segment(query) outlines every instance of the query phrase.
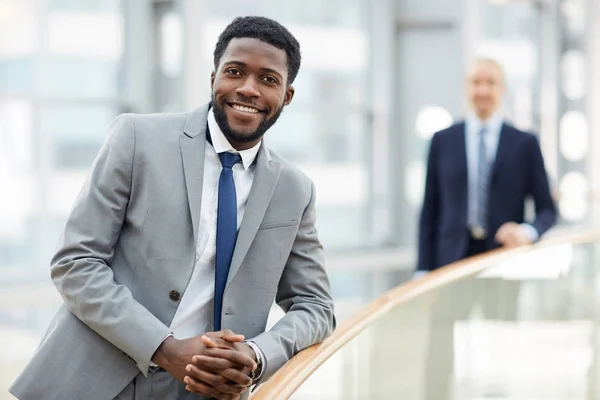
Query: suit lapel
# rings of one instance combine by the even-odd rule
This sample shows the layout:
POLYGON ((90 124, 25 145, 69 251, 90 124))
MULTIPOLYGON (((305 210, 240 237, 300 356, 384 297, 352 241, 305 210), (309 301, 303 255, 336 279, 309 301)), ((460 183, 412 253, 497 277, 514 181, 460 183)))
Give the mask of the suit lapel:
POLYGON ((456 133, 456 138, 451 142, 456 143, 456 149, 454 153, 457 157, 455 161, 459 171, 463 175, 465 183, 468 179, 467 170, 467 152, 466 145, 467 147, 466 135, 467 135, 465 123, 461 123, 457 128, 456 133))
POLYGON ((247 203, 243 219, 239 229, 238 236, 230 267, 227 284, 229 284, 239 269, 252 243, 264 216, 273 194, 279 178, 281 167, 280 163, 272 160, 263 144, 258 153, 256 164, 256 170, 254 179, 247 203))
POLYGON ((456 157, 454 161, 457 169, 456 170, 459 177, 458 181, 463 183, 460 188, 466 199, 468 188, 468 164, 467 155, 466 124, 463 122, 457 126, 457 128, 454 133, 456 137, 452 141, 456 147, 453 153, 456 157))
POLYGON ((204 164, 206 140, 206 125, 208 106, 204 106, 188 114, 184 129, 185 135, 180 137, 180 148, 182 156, 186 187, 193 229, 194 239, 194 243, 197 243, 202 195, 204 164))
POLYGON ((509 157, 511 153, 510 151, 511 133, 506 124, 502 124, 499 138, 498 147, 495 159, 491 171, 490 182, 493 182, 496 175, 500 167, 509 157))

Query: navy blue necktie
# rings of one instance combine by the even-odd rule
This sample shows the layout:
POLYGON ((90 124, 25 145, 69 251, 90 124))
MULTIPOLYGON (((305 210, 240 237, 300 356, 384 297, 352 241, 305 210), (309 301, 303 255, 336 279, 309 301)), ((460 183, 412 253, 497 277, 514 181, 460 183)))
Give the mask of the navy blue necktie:
POLYGON ((215 283, 214 308, 214 327, 215 331, 221 330, 221 320, 223 297, 232 258, 237 237, 237 208, 236 193, 232 167, 237 163, 241 161, 241 157, 237 154, 225 152, 218 154, 222 165, 222 170, 220 175, 218 193, 217 227, 216 242, 215 283))

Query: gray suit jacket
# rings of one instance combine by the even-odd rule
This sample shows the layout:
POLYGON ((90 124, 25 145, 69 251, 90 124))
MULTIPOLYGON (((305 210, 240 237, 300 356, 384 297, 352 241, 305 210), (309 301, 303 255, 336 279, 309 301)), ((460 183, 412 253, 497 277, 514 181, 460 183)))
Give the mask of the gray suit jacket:
MULTIPOLYGON (((94 163, 90 175, 76 201, 61 238, 60 246, 52 261, 51 276, 64 300, 32 360, 9 390, 21 400, 112 399, 139 373, 147 374, 151 357, 166 335, 179 303, 171 299, 170 291, 185 292, 194 267, 202 191, 207 105, 187 114, 121 115, 112 123, 110 136, 94 163)), ((309 178, 263 145, 258 153, 255 176, 233 256, 223 302, 222 327, 253 339, 267 357, 262 380, 266 380, 298 351, 322 340, 334 330, 335 321, 328 279, 324 267, 323 252, 315 227, 315 189, 309 178), (287 313, 268 333, 265 327, 273 299, 287 313)))

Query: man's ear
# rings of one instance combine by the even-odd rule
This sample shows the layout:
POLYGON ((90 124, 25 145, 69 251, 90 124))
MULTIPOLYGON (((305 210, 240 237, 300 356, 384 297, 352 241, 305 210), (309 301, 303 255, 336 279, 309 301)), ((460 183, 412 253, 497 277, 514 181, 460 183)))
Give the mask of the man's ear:
POLYGON ((215 76, 215 72, 213 72, 215 71, 211 72, 210 84, 211 88, 211 90, 214 84, 215 76))
POLYGON ((292 85, 288 85, 286 89, 286 91, 284 101, 284 105, 289 105, 294 97, 295 91, 294 87, 292 85))

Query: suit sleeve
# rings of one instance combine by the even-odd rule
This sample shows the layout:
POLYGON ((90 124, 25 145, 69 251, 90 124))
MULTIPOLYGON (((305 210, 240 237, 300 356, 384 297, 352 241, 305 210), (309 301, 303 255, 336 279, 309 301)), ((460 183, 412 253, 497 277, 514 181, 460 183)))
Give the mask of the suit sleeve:
POLYGON ((530 147, 530 159, 529 157, 531 175, 530 176, 530 194, 532 195, 535 205, 536 218, 532 225, 536 230, 540 237, 556 223, 557 213, 556 205, 552 197, 550 189, 548 176, 546 171, 540 146, 536 137, 532 135, 530 147))
POLYGON ((436 134, 431 141, 428 157, 427 166, 424 195, 420 218, 419 225, 418 270, 433 270, 436 266, 436 253, 437 227, 439 208, 439 197, 438 166, 437 168, 439 140, 436 134))
POLYGON ((169 332, 168 328, 144 307, 135 300, 129 288, 114 281, 111 265, 124 221, 130 196, 135 152, 135 132, 133 115, 122 115, 115 120, 111 126, 109 138, 100 151, 92 167, 92 171, 77 199, 68 219, 57 250, 51 262, 51 277, 70 311, 91 329, 118 348, 135 361, 142 372, 147 375, 149 363, 154 352, 169 332))
POLYGON ((286 313, 284 317, 276 323, 272 329, 257 336, 251 340, 258 346, 265 356, 266 361, 259 384, 265 381, 298 352, 305 348, 322 341, 333 332, 336 323, 329 281, 324 266, 324 253, 315 228, 316 215, 315 208, 314 185, 311 184, 311 199, 303 214, 293 246, 280 280, 275 301, 286 313))

